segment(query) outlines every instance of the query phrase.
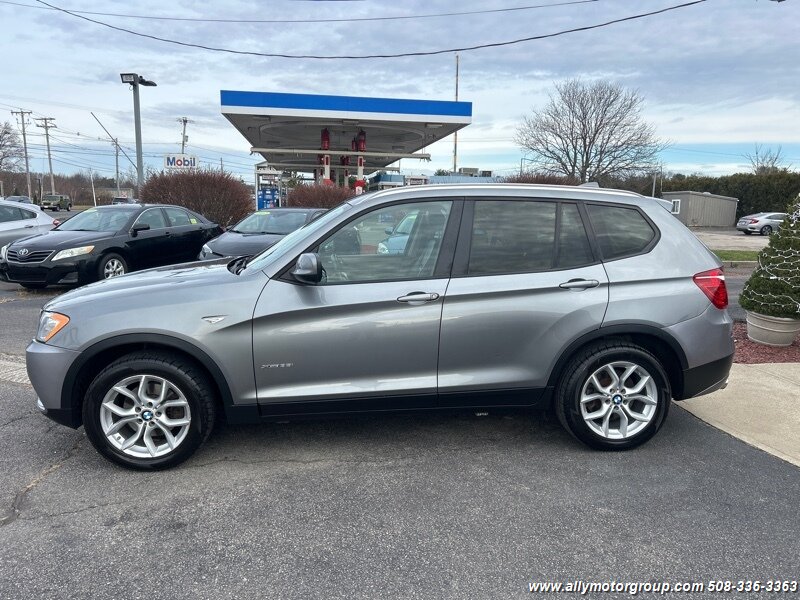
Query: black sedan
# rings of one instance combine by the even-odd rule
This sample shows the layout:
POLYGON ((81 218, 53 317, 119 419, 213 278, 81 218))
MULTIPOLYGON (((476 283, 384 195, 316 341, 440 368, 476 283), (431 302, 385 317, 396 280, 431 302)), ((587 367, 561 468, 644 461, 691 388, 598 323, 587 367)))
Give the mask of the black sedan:
POLYGON ((46 233, 18 240, 3 248, 0 264, 0 278, 19 284, 27 288, 40 288, 56 284, 83 284, 124 274, 130 271, 196 260, 196 256, 206 242, 220 234, 221 228, 197 213, 181 207, 165 205, 114 205, 87 209, 46 233))
POLYGON ((212 240, 203 246, 198 258, 202 260, 209 260, 224 257, 254 255, 259 253, 273 245, 286 235, 321 216, 327 210, 319 208, 276 208, 274 209, 260 210, 250 214, 217 238, 212 240))

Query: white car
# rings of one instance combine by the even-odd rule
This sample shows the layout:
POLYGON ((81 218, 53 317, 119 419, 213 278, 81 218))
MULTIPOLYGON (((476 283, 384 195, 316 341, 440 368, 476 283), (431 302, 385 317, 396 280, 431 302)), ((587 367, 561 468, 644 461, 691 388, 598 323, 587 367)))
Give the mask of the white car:
POLYGON ((0 200, 0 248, 4 248, 8 244, 18 239, 47 232, 57 225, 58 221, 47 215, 37 206, 10 201, 0 200))

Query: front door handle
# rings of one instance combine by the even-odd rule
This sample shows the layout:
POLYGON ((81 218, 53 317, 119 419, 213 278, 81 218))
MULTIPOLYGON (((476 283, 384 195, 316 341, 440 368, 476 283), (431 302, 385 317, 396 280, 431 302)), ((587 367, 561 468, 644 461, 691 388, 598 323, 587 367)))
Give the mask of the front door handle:
POLYGON ((573 279, 566 282, 561 283, 558 287, 565 289, 584 289, 593 288, 599 286, 599 281, 595 280, 579 279, 573 279))
POLYGON ((397 298, 397 302, 410 303, 422 303, 434 301, 440 297, 438 293, 411 292, 411 293, 397 298))

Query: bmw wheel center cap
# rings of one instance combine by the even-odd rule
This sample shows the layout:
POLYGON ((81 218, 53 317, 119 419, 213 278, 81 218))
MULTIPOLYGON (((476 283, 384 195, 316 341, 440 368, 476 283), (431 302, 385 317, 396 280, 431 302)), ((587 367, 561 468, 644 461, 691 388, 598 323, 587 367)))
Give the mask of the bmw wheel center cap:
POLYGON ((142 418, 144 421, 148 421, 152 420, 154 416, 153 412, 149 410, 146 410, 141 413, 142 418))

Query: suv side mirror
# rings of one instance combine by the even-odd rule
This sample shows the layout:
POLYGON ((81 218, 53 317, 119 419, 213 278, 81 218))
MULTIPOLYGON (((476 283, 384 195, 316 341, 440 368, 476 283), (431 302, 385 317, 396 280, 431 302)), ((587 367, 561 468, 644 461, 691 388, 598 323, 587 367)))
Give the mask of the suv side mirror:
POLYGON ((323 271, 321 262, 318 254, 314 253, 303 253, 298 258, 295 267, 291 273, 293 277, 301 283, 310 284, 318 284, 322 279, 322 275, 323 271))
POLYGON ((140 231, 145 231, 150 229, 150 225, 148 224, 143 224, 137 223, 132 227, 131 232, 132 237, 136 237, 140 231))

